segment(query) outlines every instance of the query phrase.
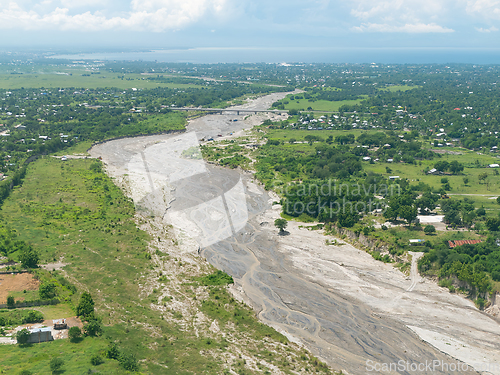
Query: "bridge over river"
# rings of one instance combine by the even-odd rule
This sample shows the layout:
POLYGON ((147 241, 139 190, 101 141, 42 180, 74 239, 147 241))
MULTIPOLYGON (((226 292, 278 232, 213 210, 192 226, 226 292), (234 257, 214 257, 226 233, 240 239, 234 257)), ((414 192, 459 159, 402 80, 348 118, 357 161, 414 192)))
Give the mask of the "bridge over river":
POLYGON ((189 107, 171 107, 170 110, 177 111, 192 111, 205 112, 213 114, 220 114, 227 113, 225 114, 233 113, 237 115, 244 114, 272 113, 280 114, 288 113, 288 110, 268 110, 246 109, 237 109, 229 107, 230 108, 201 108, 193 107, 195 108, 189 107))

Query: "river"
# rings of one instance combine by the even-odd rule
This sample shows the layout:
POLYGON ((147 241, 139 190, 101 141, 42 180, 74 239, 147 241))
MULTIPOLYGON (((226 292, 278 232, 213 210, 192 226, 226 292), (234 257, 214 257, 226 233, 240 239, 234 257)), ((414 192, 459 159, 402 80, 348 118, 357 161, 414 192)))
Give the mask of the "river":
MULTIPOLYGON (((328 246, 322 233, 301 228, 298 223, 289 223, 288 236, 280 236, 272 224, 279 213, 279 206, 273 206, 273 197, 254 182, 252 174, 205 164, 196 151, 202 137, 242 135, 246 129, 262 121, 266 116, 209 115, 190 122, 186 134, 150 136, 111 141, 93 147, 90 152, 93 157, 102 157, 107 171, 136 203, 138 208, 158 217, 173 225, 179 238, 192 238, 200 244, 200 254, 216 267, 233 276, 236 288, 253 307, 262 321, 282 332, 291 339, 302 343, 316 355, 333 367, 354 374, 384 373, 393 374, 426 374, 475 373, 472 365, 494 363, 500 350, 498 339, 500 332, 499 323, 475 309, 472 303, 459 296, 451 295, 431 281, 420 279, 413 269, 411 279, 390 265, 376 261, 367 254, 349 245, 328 246), (448 364, 459 366, 458 371, 450 371, 448 364), (383 371, 384 363, 390 371, 383 371)), ((242 107, 266 110, 271 103, 286 94, 272 94, 242 107)), ((500 374, 500 369, 484 373, 500 374)))

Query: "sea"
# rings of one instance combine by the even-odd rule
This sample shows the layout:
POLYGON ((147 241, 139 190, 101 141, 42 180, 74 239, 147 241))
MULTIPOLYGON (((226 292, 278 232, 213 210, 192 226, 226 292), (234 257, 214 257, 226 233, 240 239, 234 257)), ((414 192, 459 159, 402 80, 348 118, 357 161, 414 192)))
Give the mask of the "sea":
POLYGON ((326 48, 252 47, 204 47, 200 48, 161 49, 142 51, 103 52, 93 53, 67 54, 57 54, 49 57, 59 59, 103 61, 149 61, 179 63, 333 63, 370 63, 393 64, 445 64, 460 63, 484 65, 495 64, 500 64, 500 48, 479 49, 463 48, 326 48))

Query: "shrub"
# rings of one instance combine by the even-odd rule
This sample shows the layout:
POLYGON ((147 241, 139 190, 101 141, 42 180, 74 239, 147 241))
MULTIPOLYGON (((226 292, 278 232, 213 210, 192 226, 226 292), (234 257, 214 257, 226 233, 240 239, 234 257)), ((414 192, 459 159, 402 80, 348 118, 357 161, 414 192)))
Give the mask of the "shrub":
POLYGON ((8 296, 7 298, 7 302, 8 308, 13 308, 15 305, 15 300, 13 296, 8 296))
POLYGON ((81 295, 79 303, 76 310, 77 316, 90 317, 92 317, 94 313, 94 302, 89 292, 85 292, 81 295))
POLYGON ((27 313, 27 315, 23 317, 22 321, 24 322, 22 323, 34 323, 43 322, 44 318, 42 313, 38 311, 34 310, 29 310, 27 313))
POLYGON ((486 304, 486 303, 485 299, 481 298, 477 298, 475 301, 475 303, 476 307, 480 310, 483 310, 486 304))
POLYGON ((96 353, 97 354, 92 355, 90 361, 93 366, 97 366, 103 363, 104 363, 104 361, 100 354, 96 353))
POLYGON ((84 325, 84 331, 87 336, 96 337, 96 336, 100 336, 102 333, 102 328, 101 323, 97 320, 90 320, 89 322, 84 325))
POLYGON ((424 229, 424 233, 427 235, 430 235, 435 233, 436 231, 435 227, 432 225, 426 225, 424 229))
POLYGON ((16 337, 15 335, 18 344, 23 345, 27 343, 30 337, 30 331, 25 328, 16 333, 16 337))
POLYGON ((132 354, 127 354, 123 353, 119 358, 120 365, 126 370, 131 371, 136 371, 139 369, 139 365, 137 360, 135 356, 132 354))
POLYGON ((117 359, 120 357, 120 353, 118 348, 116 344, 111 342, 106 352, 106 354, 107 358, 112 359, 117 359))
POLYGON ((222 271, 218 270, 214 273, 206 276, 204 276, 200 278, 200 282, 204 285, 209 286, 215 286, 233 284, 234 282, 233 278, 229 275, 222 271))
POLYGON ((22 266, 22 267, 29 268, 35 268, 38 266, 39 256, 38 252, 30 246, 27 246, 22 252, 19 256, 19 261, 21 262, 22 266))
POLYGON ((80 328, 76 326, 69 328, 68 335, 70 339, 70 341, 74 342, 78 340, 81 337, 82 333, 80 328))
POLYGON ((51 299, 55 297, 56 295, 56 284, 52 282, 48 281, 47 281, 43 283, 42 283, 39 288, 39 295, 40 299, 44 300, 45 299, 51 299))
POLYGON ((58 357, 54 357, 50 362, 50 368, 53 373, 59 371, 62 367, 64 365, 64 361, 60 358, 58 357))

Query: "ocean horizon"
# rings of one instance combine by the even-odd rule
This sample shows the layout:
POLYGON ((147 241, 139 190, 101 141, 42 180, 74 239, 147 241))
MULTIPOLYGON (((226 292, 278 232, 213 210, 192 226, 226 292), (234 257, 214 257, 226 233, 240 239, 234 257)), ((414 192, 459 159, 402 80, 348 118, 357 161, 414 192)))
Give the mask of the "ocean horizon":
POLYGON ((126 61, 150 61, 180 63, 318 63, 371 63, 394 64, 450 64, 454 63, 477 64, 500 64, 500 48, 485 49, 481 48, 474 49, 468 48, 362 48, 280 47, 223 47, 205 47, 201 48, 169 49, 157 49, 146 51, 103 52, 72 54, 56 54, 49 57, 57 59, 81 60, 126 61))

